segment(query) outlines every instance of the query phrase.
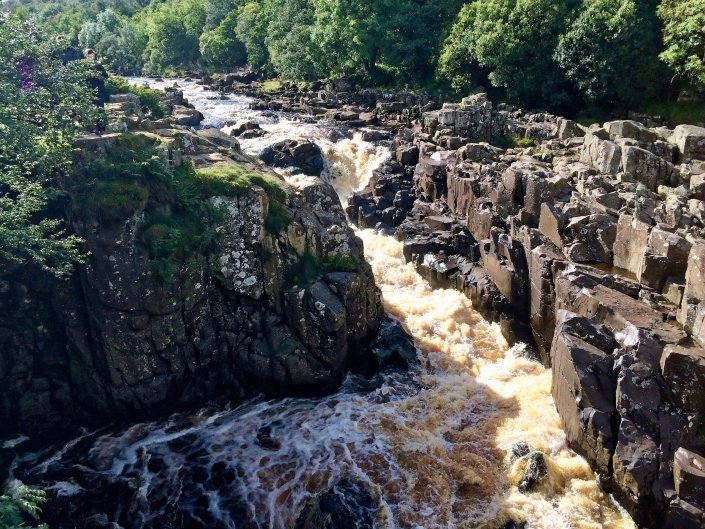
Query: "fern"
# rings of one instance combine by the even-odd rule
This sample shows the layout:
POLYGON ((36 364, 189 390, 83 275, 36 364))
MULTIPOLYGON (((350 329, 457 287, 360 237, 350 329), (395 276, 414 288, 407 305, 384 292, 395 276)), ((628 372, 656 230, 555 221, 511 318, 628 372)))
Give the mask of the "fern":
MULTIPOLYGON (((46 493, 42 490, 32 489, 26 486, 22 485, 0 496, 0 529, 28 529, 35 526, 25 525, 28 519, 38 522, 41 514, 41 506, 46 503, 46 493)), ((47 524, 41 524, 35 529, 48 529, 47 524)))

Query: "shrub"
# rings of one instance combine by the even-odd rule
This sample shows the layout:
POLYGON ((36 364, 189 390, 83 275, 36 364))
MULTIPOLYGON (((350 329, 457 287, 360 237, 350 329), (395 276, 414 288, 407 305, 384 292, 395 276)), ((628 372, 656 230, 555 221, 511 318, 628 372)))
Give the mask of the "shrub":
POLYGON ((68 275, 73 271, 73 265, 84 257, 79 247, 81 240, 67 234, 62 221, 48 217, 48 209, 57 192, 53 187, 58 178, 71 170, 74 137, 85 129, 93 128, 100 118, 100 111, 93 103, 96 93, 88 88, 89 80, 97 74, 87 61, 74 61, 64 65, 61 60, 62 49, 58 41, 45 35, 29 22, 22 22, 0 14, 0 48, 3 58, 0 67, 0 256, 21 263, 30 261, 59 276, 68 275))
POLYGON ((162 93, 158 90, 131 85, 124 79, 120 77, 110 75, 105 84, 106 92, 108 97, 113 94, 122 94, 131 93, 137 95, 139 98, 141 106, 149 112, 152 118, 157 119, 163 118, 165 114, 161 104, 162 98, 162 93))
MULTIPOLYGON (((44 491, 40 490, 31 489, 25 486, 21 486, 4 494, 0 495, 0 528, 5 529, 28 529, 26 523, 28 518, 37 522, 41 513, 41 507, 46 501, 46 495, 44 491)), ((48 529, 47 524, 41 524, 36 529, 48 529)))

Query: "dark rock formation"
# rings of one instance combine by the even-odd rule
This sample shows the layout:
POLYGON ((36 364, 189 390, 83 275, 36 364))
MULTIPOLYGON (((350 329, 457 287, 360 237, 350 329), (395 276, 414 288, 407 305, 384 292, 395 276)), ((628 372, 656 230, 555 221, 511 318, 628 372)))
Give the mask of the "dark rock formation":
POLYGON ((324 168, 323 158, 321 150, 314 142, 308 141, 286 140, 267 147, 260 155, 260 158, 265 164, 276 167, 285 168, 292 168, 306 175, 315 176, 320 176, 324 168))
POLYGON ((553 396, 572 447, 586 457, 641 526, 703 527, 703 501, 686 486, 679 495, 675 482, 698 483, 698 459, 705 451, 702 385, 705 380, 705 194, 705 157, 701 149, 705 130, 696 127, 650 128, 636 121, 616 121, 585 129, 567 120, 544 114, 529 115, 506 106, 496 108, 481 94, 424 114, 420 122, 400 129, 392 144, 399 169, 380 171, 370 189, 350 198, 349 217, 360 225, 393 230, 404 243, 404 255, 433 286, 463 290, 484 316, 499 322, 510 339, 532 334, 542 361, 553 369, 553 396), (499 138, 531 138, 535 147, 502 149, 481 142, 499 138), (391 194, 409 188, 413 194, 411 207, 391 209, 391 194), (419 160, 413 169, 413 187, 408 187, 409 174, 418 149, 419 160), (676 453, 693 453, 690 460, 674 458, 676 453), (397 183, 386 180, 389 173, 396 175, 397 183))
MULTIPOLYGON (((369 266, 364 261, 362 244, 347 224, 339 199, 329 184, 315 177, 303 180, 297 189, 280 182, 287 196, 284 204, 275 204, 264 188, 254 185, 239 196, 213 196, 208 199, 223 214, 211 220, 217 250, 212 260, 185 260, 176 267, 176 275, 166 280, 154 271, 142 231, 144 217, 155 214, 170 215, 176 198, 164 189, 137 202, 124 214, 87 208, 80 192, 81 186, 70 175, 63 184, 67 192, 66 223, 84 240, 89 259, 65 282, 32 267, 3 262, 0 283, 0 413, 0 439, 19 434, 42 435, 43 441, 72 433, 79 425, 94 426, 121 420, 137 421, 179 408, 202 405, 208 399, 225 397, 235 400, 258 391, 280 396, 321 394, 335 390, 348 369, 368 370, 375 362, 368 345, 376 337, 382 312, 380 297, 369 266), (299 279, 295 272, 304 260, 322 263, 315 277, 299 279), (275 206, 287 213, 287 226, 272 227, 269 220, 275 206), (356 265, 337 265, 336 259, 356 265)), ((238 164, 248 172, 267 171, 240 153, 235 139, 216 130, 192 131, 176 128, 139 133, 160 139, 166 160, 175 166, 188 158, 198 167, 221 163, 238 164)), ((78 166, 99 158, 120 138, 119 134, 80 138, 78 166)))
POLYGON ((381 505, 379 492, 370 484, 356 479, 347 479, 338 483, 323 493, 315 497, 303 510, 299 516, 295 525, 295 529, 372 529, 378 526, 377 521, 380 516, 381 505))

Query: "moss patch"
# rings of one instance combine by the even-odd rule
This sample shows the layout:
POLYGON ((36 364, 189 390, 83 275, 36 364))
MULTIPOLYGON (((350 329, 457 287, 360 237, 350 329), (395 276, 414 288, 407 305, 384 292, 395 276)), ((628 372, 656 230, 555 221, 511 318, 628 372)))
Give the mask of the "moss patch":
POLYGON ((309 286, 326 274, 334 272, 360 272, 364 269, 364 265, 350 256, 328 256, 321 258, 317 257, 307 251, 294 266, 290 267, 285 277, 285 281, 288 286, 295 286, 304 287, 309 286))

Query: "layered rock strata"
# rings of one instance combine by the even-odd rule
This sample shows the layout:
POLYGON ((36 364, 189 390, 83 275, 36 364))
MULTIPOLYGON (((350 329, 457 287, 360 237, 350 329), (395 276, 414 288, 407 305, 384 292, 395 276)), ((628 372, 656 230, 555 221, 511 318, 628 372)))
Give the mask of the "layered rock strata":
POLYGON ((393 160, 376 172, 368 188, 350 199, 347 214, 358 225, 393 231, 404 243, 405 255, 433 285, 463 290, 485 316, 499 322, 511 338, 532 336, 541 360, 553 370, 553 397, 572 447, 591 462, 603 481, 642 527, 705 527, 705 498, 700 492, 705 481, 701 457, 705 452, 705 271, 705 184, 705 129, 693 126, 649 127, 635 120, 616 121, 587 128, 568 120, 545 114, 526 114, 517 109, 493 106, 482 93, 423 115, 419 121, 398 131, 393 143, 393 160), (531 147, 505 147, 510 141, 531 147))

